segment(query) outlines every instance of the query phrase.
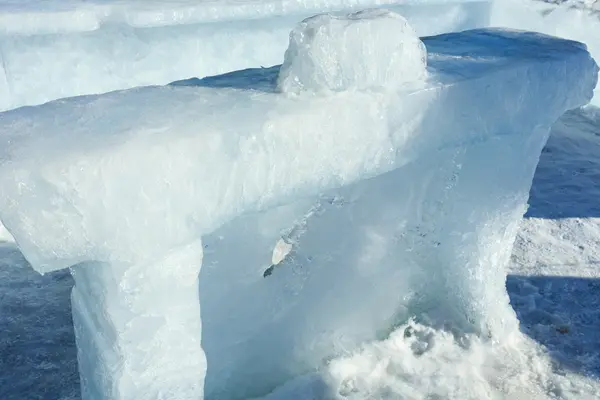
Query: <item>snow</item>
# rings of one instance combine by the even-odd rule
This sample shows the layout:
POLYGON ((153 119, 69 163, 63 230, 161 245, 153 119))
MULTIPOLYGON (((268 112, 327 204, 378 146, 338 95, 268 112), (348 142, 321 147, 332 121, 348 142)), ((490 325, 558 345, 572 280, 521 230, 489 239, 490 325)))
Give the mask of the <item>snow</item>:
POLYGON ((352 89, 364 90, 368 89, 397 88, 404 84, 422 81, 426 76, 426 51, 425 46, 404 18, 398 14, 383 10, 367 10, 350 15, 345 18, 321 14, 304 21, 292 31, 288 48, 278 78, 277 87, 280 92, 297 93, 304 91, 317 92, 327 90, 338 91, 352 89))
POLYGON ((399 1, 395 0, 275 1, 179 1, 175 2, 143 1, 31 1, 27 2, 2 0, 0 4, 0 111, 26 105, 34 105, 60 98, 158 84, 166 84, 175 80, 220 74, 253 66, 272 66, 282 62, 291 29, 301 20, 318 12, 360 9, 371 6, 386 6, 406 17, 420 36, 488 26, 491 3, 487 1, 399 1))
POLYGON ((325 359, 355 350, 366 341, 383 337, 414 314, 424 321, 511 343, 517 325, 504 288, 505 266, 522 215, 535 166, 551 125, 565 110, 587 103, 597 78, 597 68, 580 44, 534 34, 496 30, 483 30, 426 38, 429 72, 424 88, 393 88, 382 91, 344 91, 322 95, 288 96, 275 92, 278 68, 242 71, 219 78, 63 100, 4 113, 1 120, 0 215, 33 267, 42 272, 73 266, 73 309, 84 397, 145 398, 162 392, 173 398, 198 397, 205 354, 208 365, 204 390, 207 398, 235 398, 262 395, 295 376, 319 367, 325 359), (267 277, 263 277, 281 238, 293 246, 267 277), (197 300, 202 305, 202 328, 197 300))

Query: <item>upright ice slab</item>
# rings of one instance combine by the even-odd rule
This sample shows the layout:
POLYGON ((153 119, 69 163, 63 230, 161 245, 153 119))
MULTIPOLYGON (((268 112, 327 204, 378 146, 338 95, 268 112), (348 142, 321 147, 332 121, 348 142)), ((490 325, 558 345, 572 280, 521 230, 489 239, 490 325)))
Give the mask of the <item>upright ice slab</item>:
POLYGON ((184 78, 209 76, 254 66, 271 66, 282 62, 290 30, 302 19, 319 12, 349 10, 384 5, 404 14, 421 36, 488 26, 491 0, 410 0, 333 0, 329 1, 305 0, 228 0, 210 1, 182 0, 178 1, 116 0, 25 0, 12 2, 0 2, 0 111, 24 105, 33 105, 60 98, 85 94, 93 94, 145 85, 164 84, 184 78))
MULTIPOLYGON (((409 317, 502 340, 517 326, 504 289, 505 265, 526 201, 531 179, 551 124, 566 110, 588 102, 597 79, 597 66, 581 44, 530 33, 483 30, 426 38, 428 72, 421 82, 319 93, 309 90, 279 94, 276 84, 279 68, 248 70, 186 86, 151 87, 64 100, 3 113, 0 122, 0 217, 30 262, 40 273, 71 266, 75 282, 73 307, 83 391, 85 398, 137 399, 178 398, 239 399, 265 394, 294 375, 319 367, 327 358, 356 348, 361 342, 381 336, 409 317)), ((366 42, 391 15, 367 13, 366 23, 353 15, 347 23, 360 25, 366 42)), ((358 72, 371 63, 391 62, 374 56, 355 59, 358 72)), ((400 24, 391 24, 389 37, 407 38, 400 24)), ((304 29, 320 29, 328 18, 316 18, 304 29)))

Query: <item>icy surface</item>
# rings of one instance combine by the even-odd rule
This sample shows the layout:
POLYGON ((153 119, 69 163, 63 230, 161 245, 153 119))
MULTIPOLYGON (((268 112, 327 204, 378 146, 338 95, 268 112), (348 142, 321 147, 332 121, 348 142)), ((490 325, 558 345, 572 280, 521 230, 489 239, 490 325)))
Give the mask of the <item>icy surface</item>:
POLYGON ((87 400, 106 399, 166 399, 202 399, 204 391, 204 378, 206 371, 206 359, 201 344, 200 305, 198 301, 198 275, 202 262, 203 247, 201 241, 196 242, 171 252, 164 257, 145 264, 109 264, 91 263, 74 266, 71 270, 75 283, 71 296, 73 321, 77 345, 82 398, 87 400))
MULTIPOLYGON (((304 96, 290 98, 274 93, 277 69, 244 71, 221 78, 219 85, 233 88, 187 87, 157 87, 65 100, 3 114, 0 177, 0 216, 36 269, 46 271, 75 264, 74 313, 109 316, 136 334, 167 328, 166 299, 156 299, 126 283, 169 274, 168 263, 152 262, 180 252, 203 235, 203 256, 183 257, 186 275, 202 262, 199 284, 202 309, 202 346, 208 361, 205 391, 208 398, 240 398, 264 394, 289 378, 320 366, 324 358, 349 352, 365 341, 387 336, 391 329, 416 314, 419 321, 489 335, 499 341, 509 341, 517 326, 504 289, 505 266, 525 203, 538 156, 553 121, 565 110, 586 103, 596 82, 597 67, 579 44, 532 34, 497 31, 474 31, 426 39, 430 72, 426 89, 389 93, 341 92, 324 97, 304 96), (293 246, 268 276, 263 277, 281 238, 293 246), (110 263, 117 291, 106 284, 93 287, 106 272, 91 262, 110 263), (144 310, 144 296, 149 296, 156 314, 144 310), (107 301, 86 301, 91 292, 107 301), (140 317, 115 312, 124 308, 140 317)), ((151 359, 139 359, 133 346, 127 357, 141 367, 151 359)), ((116 361, 110 357, 97 363, 109 367, 116 361)), ((161 376, 154 367, 144 377, 161 376)), ((88 350, 104 340, 92 338, 88 350)), ((122 355, 105 348, 100 354, 122 355)), ((176 307, 187 303, 176 295, 176 307)), ((76 319, 76 330, 86 327, 76 319)))
MULTIPOLYGON (((444 331, 419 328, 426 336, 422 339, 402 339, 406 326, 398 327, 390 340, 378 340, 365 344, 353 357, 337 357, 330 363, 336 367, 329 373, 326 368, 312 375, 296 379, 279 388, 268 399, 292 400, 325 399, 322 395, 336 393, 335 381, 347 388, 356 387, 355 396, 361 400, 376 393, 399 398, 438 396, 445 399, 457 398, 478 400, 491 397, 533 399, 594 399, 600 391, 600 381, 596 378, 600 373, 600 275, 598 264, 600 257, 600 210, 594 199, 598 197, 598 187, 589 184, 590 175, 600 171, 600 118, 593 118, 578 111, 561 118, 554 126, 534 178, 530 200, 536 216, 522 221, 509 268, 507 290, 524 331, 535 340, 499 348, 475 338, 470 347, 448 338, 444 331), (432 351, 423 353, 418 351, 426 343, 433 343, 432 351), (570 217, 556 219, 559 214, 570 217)), ((0 327, 0 398, 8 400, 45 399, 80 400, 75 347, 69 301, 69 295, 73 282, 67 271, 60 271, 42 276, 33 271, 15 247, 0 245, 0 327)), ((265 352, 261 360, 272 354, 265 352)))
POLYGON ((214 75, 254 66, 272 66, 282 62, 291 29, 300 21, 318 11, 360 9, 370 6, 382 5, 405 16, 420 36, 488 26, 491 3, 487 1, 414 1, 404 2, 383 0, 295 1, 179 1, 175 2, 141 1, 32 1, 28 2, 0 0, 0 110, 41 103, 59 98, 157 84, 164 84, 181 79, 214 75))
MULTIPOLYGON (((503 79, 519 79, 543 95, 553 94, 542 121, 553 122, 553 111, 574 108, 589 98, 589 84, 596 81, 596 66, 579 44, 537 35, 495 31, 475 31, 463 34, 450 34, 428 39, 429 61, 433 74, 426 89, 396 96, 392 93, 343 92, 322 97, 287 98, 272 92, 230 88, 190 87, 152 87, 52 102, 36 109, 25 108, 4 113, 2 121, 0 216, 34 265, 40 271, 59 269, 84 261, 135 261, 155 258, 169 248, 186 243, 201 234, 209 233, 238 214, 264 209, 393 170, 421 156, 419 151, 450 148, 470 140, 483 140, 522 121, 528 128, 542 123, 525 120, 523 109, 509 108, 515 119, 498 125, 488 109, 483 127, 462 117, 452 117, 454 97, 461 100, 460 107, 465 110, 484 99, 497 106, 512 92, 498 83, 503 79), (497 91, 469 92, 485 77, 498 85, 497 91), (431 112, 448 122, 442 135, 437 124, 426 123, 431 112), (561 85, 544 85, 539 80, 554 75, 561 85), (485 55, 481 60, 459 56, 468 52, 485 55), (468 123, 470 129, 450 129, 468 123)), ((237 82, 250 88, 255 75, 263 74, 263 70, 247 71, 248 79, 237 82)), ((518 93, 522 102, 540 96, 524 89, 518 93)))
MULTIPOLYGON (((78 32, 94 30, 107 23, 123 23, 135 27, 158 27, 167 25, 190 24, 200 22, 229 21, 253 19, 288 14, 324 11, 324 8, 334 10, 354 8, 362 9, 375 6, 386 6, 398 4, 399 0, 329 0, 325 2, 318 0, 219 0, 184 0, 168 2, 153 0, 89 0, 85 1, 71 0, 1 0, 0 5, 0 33, 20 33, 24 34, 54 32, 78 32)), ((445 0, 437 1, 426 0, 419 3, 445 4, 450 2, 445 0)), ((469 3, 477 0, 459 0, 463 3, 469 3)))
MULTIPOLYGON (((596 60, 600 60, 600 1, 563 1, 559 0, 545 2, 539 1, 499 0, 494 2, 490 19, 490 25, 535 31, 572 40, 576 40, 586 44, 590 53, 596 60)), ((600 107, 600 83, 596 87, 592 104, 600 107)))
POLYGON ((425 46, 413 29, 401 15, 384 10, 368 10, 353 14, 348 17, 339 17, 328 15, 318 15, 304 21, 292 31, 288 48, 278 79, 278 90, 289 93, 298 93, 302 91, 317 92, 329 90, 337 91, 352 89, 397 89, 404 83, 422 80, 426 77, 426 51, 425 46))
POLYGON ((1 222, 0 224, 0 243, 3 242, 14 242, 14 240, 10 234, 2 224, 1 222))

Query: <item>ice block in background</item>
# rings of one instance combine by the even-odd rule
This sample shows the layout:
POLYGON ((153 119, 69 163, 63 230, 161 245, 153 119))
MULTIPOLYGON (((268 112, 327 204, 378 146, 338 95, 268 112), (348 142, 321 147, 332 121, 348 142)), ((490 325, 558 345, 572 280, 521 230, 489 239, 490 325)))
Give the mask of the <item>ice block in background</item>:
POLYGON ((390 8, 404 15, 421 36, 487 26, 491 2, 487 0, 408 0, 334 0, 330 1, 260 0, 197 1, 95 0, 89 1, 67 0, 30 0, 0 3, 0 111, 24 105, 33 105, 60 98, 156 84, 164 84, 181 79, 214 75, 254 66, 270 67, 282 62, 290 30, 303 19, 322 11, 338 12, 377 6, 390 8))

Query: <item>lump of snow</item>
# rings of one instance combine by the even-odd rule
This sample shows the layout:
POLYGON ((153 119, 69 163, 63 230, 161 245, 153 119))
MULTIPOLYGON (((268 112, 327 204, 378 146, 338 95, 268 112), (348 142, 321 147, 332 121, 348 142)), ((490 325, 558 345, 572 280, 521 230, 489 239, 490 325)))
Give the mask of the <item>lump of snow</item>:
POLYGON ((0 218, 36 271, 45 272, 70 266, 75 280, 72 302, 84 399, 245 398, 265 394, 292 376, 317 368, 329 357, 353 349, 412 316, 502 339, 517 325, 505 291, 505 267, 526 203, 532 177, 551 125, 566 110, 588 103, 597 80, 597 66, 582 44, 532 33, 480 30, 425 38, 429 72, 423 88, 404 86, 385 91, 347 90, 312 96, 287 96, 276 92, 277 68, 240 71, 218 80, 198 81, 196 86, 147 87, 102 95, 65 99, 34 107, 14 110, 0 114, 0 218), (279 262, 266 278, 264 273, 273 261, 279 262))
POLYGON ((283 92, 296 93, 302 91, 312 91, 357 89, 388 88, 397 89, 400 84, 421 80, 426 76, 426 48, 414 30, 401 15, 385 10, 372 9, 341 17, 325 14, 315 16, 305 20, 291 32, 290 41, 278 79, 278 89, 283 92))

